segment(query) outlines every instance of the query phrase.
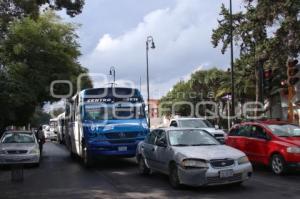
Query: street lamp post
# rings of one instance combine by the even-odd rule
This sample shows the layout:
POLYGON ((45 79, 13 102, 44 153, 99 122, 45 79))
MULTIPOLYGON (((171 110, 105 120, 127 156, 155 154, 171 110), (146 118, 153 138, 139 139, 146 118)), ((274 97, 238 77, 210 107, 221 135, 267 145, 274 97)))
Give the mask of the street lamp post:
POLYGON ((113 82, 110 84, 112 84, 112 88, 115 84, 115 80, 116 72, 114 67, 113 66, 110 68, 109 75, 113 76, 113 82))
POLYGON ((231 115, 234 116, 235 114, 235 93, 234 76, 234 65, 233 58, 234 60, 233 49, 233 24, 232 7, 232 0, 230 0, 230 28, 231 48, 231 104, 232 102, 231 111, 231 115))
POLYGON ((149 49, 149 44, 151 45, 151 49, 155 49, 155 46, 154 41, 152 36, 148 36, 146 42, 146 66, 147 82, 147 101, 148 105, 147 103, 148 109, 148 126, 150 129, 150 98, 149 81, 149 61, 148 57, 149 49))

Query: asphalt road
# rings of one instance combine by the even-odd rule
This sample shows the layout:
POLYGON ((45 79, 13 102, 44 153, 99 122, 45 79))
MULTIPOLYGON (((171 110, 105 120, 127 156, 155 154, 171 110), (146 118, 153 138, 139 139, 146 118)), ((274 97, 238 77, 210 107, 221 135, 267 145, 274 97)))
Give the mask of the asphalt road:
POLYGON ((294 172, 285 176, 274 176, 267 168, 261 167, 255 167, 255 172, 252 178, 240 187, 228 186, 194 188, 186 187, 181 190, 173 190, 169 185, 167 176, 156 173, 148 177, 140 176, 137 172, 137 166, 134 159, 127 159, 109 160, 99 163, 92 169, 87 170, 77 161, 70 158, 68 153, 64 146, 54 143, 46 143, 44 155, 41 165, 37 168, 26 168, 24 171, 24 181, 19 183, 11 182, 11 173, 9 168, 0 168, 0 199, 18 198, 23 199, 32 198, 36 198, 40 199, 45 198, 61 198, 65 199, 70 198, 74 199, 79 198, 138 198, 193 198, 212 199, 216 198, 245 199, 261 199, 300 198, 300 171, 294 172))

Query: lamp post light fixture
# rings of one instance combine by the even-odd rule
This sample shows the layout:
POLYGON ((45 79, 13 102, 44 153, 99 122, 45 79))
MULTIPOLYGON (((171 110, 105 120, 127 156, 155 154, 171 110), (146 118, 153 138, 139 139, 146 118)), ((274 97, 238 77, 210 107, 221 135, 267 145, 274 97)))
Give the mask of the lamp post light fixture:
POLYGON ((112 87, 115 85, 115 81, 116 73, 115 68, 113 66, 110 68, 109 75, 112 76, 113 76, 113 82, 111 83, 112 87))
POLYGON ((151 45, 151 49, 155 49, 155 44, 152 36, 148 36, 146 42, 146 66, 147 82, 147 98, 148 114, 148 126, 150 129, 150 98, 149 81, 149 60, 148 56, 149 50, 149 45, 151 45))

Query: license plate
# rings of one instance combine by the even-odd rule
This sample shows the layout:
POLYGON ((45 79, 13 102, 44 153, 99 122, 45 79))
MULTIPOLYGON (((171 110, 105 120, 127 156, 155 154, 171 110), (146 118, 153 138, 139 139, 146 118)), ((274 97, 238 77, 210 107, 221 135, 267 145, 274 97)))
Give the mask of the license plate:
POLYGON ((233 175, 233 170, 221 170, 223 171, 219 171, 219 177, 222 178, 226 178, 234 176, 233 175))
POLYGON ((125 146, 120 146, 122 147, 118 147, 118 151, 127 151, 127 147, 125 146))

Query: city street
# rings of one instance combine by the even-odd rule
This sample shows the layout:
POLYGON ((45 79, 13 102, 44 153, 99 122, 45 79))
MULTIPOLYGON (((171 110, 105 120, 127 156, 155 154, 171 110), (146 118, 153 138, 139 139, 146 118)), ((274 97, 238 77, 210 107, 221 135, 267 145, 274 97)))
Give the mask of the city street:
POLYGON ((1 168, 0 173, 0 198, 104 198, 201 198, 265 198, 299 198, 300 194, 300 172, 294 172, 285 176, 274 176, 268 169, 261 167, 255 167, 255 172, 253 178, 240 187, 227 186, 215 187, 192 188, 186 187, 181 190, 174 190, 170 187, 167 176, 156 173, 148 177, 140 176, 137 172, 137 166, 134 159, 123 159, 106 161, 105 163, 100 163, 93 169, 87 170, 77 161, 70 158, 68 152, 63 145, 47 142, 45 146, 44 156, 40 167, 36 168, 26 168, 24 171, 24 182, 18 183, 12 183, 10 180, 10 170, 7 168, 1 168))

